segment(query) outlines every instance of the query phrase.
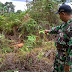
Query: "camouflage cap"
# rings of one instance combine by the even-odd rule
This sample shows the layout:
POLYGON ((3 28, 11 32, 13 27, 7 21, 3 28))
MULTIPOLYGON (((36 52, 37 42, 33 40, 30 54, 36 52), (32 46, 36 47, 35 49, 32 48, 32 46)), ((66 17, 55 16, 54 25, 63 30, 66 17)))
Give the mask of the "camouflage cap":
POLYGON ((71 13, 72 11, 72 6, 70 5, 65 5, 65 4, 61 6, 60 5, 59 10, 54 14, 57 14, 61 12, 66 12, 71 13))

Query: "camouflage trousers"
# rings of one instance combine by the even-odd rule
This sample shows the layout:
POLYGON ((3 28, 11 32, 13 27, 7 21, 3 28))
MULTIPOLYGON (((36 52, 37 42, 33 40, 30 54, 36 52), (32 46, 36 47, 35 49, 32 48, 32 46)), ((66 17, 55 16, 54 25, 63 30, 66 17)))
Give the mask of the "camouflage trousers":
POLYGON ((63 48, 65 49, 62 48, 62 50, 58 50, 56 56, 54 63, 54 68, 53 72, 65 72, 64 70, 66 63, 70 68, 69 67, 70 70, 66 72, 72 72, 72 49, 67 49, 63 48))

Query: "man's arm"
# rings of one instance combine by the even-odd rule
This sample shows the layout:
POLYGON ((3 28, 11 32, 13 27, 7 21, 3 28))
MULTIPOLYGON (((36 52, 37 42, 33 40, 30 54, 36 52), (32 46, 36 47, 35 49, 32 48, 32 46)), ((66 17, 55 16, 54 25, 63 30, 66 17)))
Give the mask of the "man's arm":
POLYGON ((49 30, 45 30, 45 34, 49 33, 50 34, 58 34, 59 29, 61 29, 61 25, 56 27, 51 27, 53 28, 49 30))
POLYGON ((48 32, 51 34, 58 34, 59 29, 61 29, 61 26, 56 26, 58 27, 52 27, 52 29, 48 32))

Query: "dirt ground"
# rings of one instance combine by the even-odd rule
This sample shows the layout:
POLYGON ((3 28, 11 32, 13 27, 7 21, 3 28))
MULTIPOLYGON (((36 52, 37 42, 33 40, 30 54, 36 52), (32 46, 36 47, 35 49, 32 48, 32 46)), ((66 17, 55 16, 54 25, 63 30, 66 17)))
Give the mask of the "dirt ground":
POLYGON ((6 70, 13 70, 13 71, 17 70, 19 72, 51 72, 52 70, 54 60, 55 56, 55 52, 54 54, 55 51, 51 50, 47 52, 45 52, 45 53, 41 59, 39 59, 37 58, 37 54, 33 52, 29 53, 26 54, 26 55, 20 52, 14 53, 9 53, 5 54, 3 58, 4 58, 3 63, 1 63, 0 68, 0 72, 6 72, 4 71, 8 72, 10 72, 6 70))

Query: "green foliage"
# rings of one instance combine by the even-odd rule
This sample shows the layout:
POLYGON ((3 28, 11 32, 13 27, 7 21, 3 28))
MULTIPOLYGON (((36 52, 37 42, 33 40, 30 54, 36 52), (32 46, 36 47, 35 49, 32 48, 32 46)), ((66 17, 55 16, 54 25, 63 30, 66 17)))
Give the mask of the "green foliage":
POLYGON ((2 71, 5 72, 19 72, 16 70, 8 70, 6 71, 2 71))
POLYGON ((40 51, 38 55, 37 54, 38 59, 41 59, 43 57, 44 53, 45 52, 40 51))
POLYGON ((6 15, 8 13, 14 12, 14 4, 13 6, 12 2, 7 2, 4 4, 0 2, 0 12, 2 15, 6 15))
POLYGON ((41 33, 45 34, 44 30, 39 31, 39 35, 41 33))
POLYGON ((12 52, 14 50, 9 47, 8 46, 10 45, 8 45, 10 41, 10 40, 5 39, 5 36, 2 34, 0 34, 0 47, 3 53, 4 51, 5 53, 8 52, 12 52))
POLYGON ((26 35, 35 34, 37 32, 38 28, 38 27, 37 23, 34 19, 30 18, 25 22, 23 22, 21 26, 20 25, 19 30, 21 30, 21 34, 24 35, 22 34, 26 35))
MULTIPOLYGON (((14 13, 16 12, 5 13, 2 15, 0 15, 0 31, 1 35, 3 32, 4 38, 3 37, 2 35, 2 37, 4 40, 1 40, 1 44, 2 42, 1 47, 3 52, 9 52, 14 50, 11 49, 7 46, 9 42, 9 40, 8 43, 4 43, 8 40, 6 39, 5 39, 5 35, 6 37, 9 36, 13 36, 17 39, 18 38, 22 38, 22 40, 24 40, 26 47, 25 45, 22 49, 27 51, 29 52, 28 46, 29 47, 34 47, 38 45, 41 45, 43 40, 40 38, 37 40, 36 39, 41 33, 41 36, 44 36, 43 38, 44 38, 45 41, 45 38, 43 29, 48 29, 51 27, 49 26, 54 26, 55 24, 59 24, 60 20, 59 22, 58 15, 57 17, 54 13, 56 12, 57 8, 56 9, 57 3, 58 2, 51 0, 36 0, 36 2, 31 2, 29 6, 31 7, 31 8, 23 12, 19 10, 17 11, 19 12, 14 13), (27 38, 26 39, 26 40, 23 39, 27 38)), ((7 8, 7 10, 12 4, 13 3, 6 2, 4 6, 2 5, 0 6, 2 6, 5 11, 6 9, 7 8), (7 7, 8 4, 9 4, 8 8, 7 7)))
POLYGON ((13 72, 13 70, 6 70, 8 71, 3 71, 6 72, 13 72))
POLYGON ((62 2, 66 2, 66 0, 61 0, 62 2))
POLYGON ((32 35, 30 36, 26 36, 28 37, 27 44, 30 48, 31 47, 34 45, 36 45, 36 41, 35 43, 36 39, 37 36, 36 35, 32 35))
POLYGON ((5 42, 5 36, 2 34, 0 34, 0 42, 3 43, 5 42))
POLYGON ((2 15, 0 15, 0 31, 3 31, 4 29, 5 21, 5 17, 2 15))
POLYGON ((26 55, 26 53, 30 53, 31 50, 26 44, 19 50, 25 53, 26 55))
POLYGON ((56 9, 56 4, 58 3, 54 1, 50 1, 50 0, 42 0, 42 1, 39 0, 39 1, 36 1, 35 3, 32 3, 33 6, 31 7, 31 10, 30 13, 31 15, 35 19, 37 18, 37 22, 38 20, 47 20, 47 18, 49 18, 49 15, 52 13, 53 14, 56 10, 55 9, 56 9), (48 17, 47 17, 48 16, 48 17))
MULTIPOLYGON (((57 10, 57 1, 51 0, 35 0, 35 2, 33 2, 29 3, 30 9, 27 10, 23 12, 19 10, 15 13, 13 7, 14 7, 11 2, 7 2, 3 5, 4 4, 0 4, 0 10, 4 12, 1 12, 0 17, 0 46, 1 50, 0 53, 3 54, 8 54, 6 53, 10 54, 8 53, 13 52, 13 49, 20 49, 15 53, 13 53, 13 56, 17 55, 16 56, 16 58, 12 60, 15 60, 15 62, 13 61, 15 65, 17 62, 17 65, 19 61, 21 67, 21 63, 25 62, 24 63, 24 64, 27 63, 26 65, 26 67, 28 63, 31 67, 31 65, 34 60, 33 61, 34 55, 36 55, 36 58, 40 59, 38 60, 42 59, 45 53, 44 52, 52 48, 56 48, 54 47, 54 43, 48 42, 44 42, 46 41, 44 40, 48 41, 46 40, 46 36, 44 32, 44 29, 50 29, 52 25, 53 26, 57 26, 56 25, 61 23, 59 23, 60 21, 58 16, 54 14, 57 10), (22 41, 24 44, 22 48, 14 48, 15 44, 21 43, 22 41), (38 51, 37 49, 35 53, 35 50, 33 55, 30 55, 30 54, 34 48, 38 48, 39 47, 38 51), (13 9, 9 11, 9 8, 13 9), (40 48, 42 45, 42 49, 40 48), (26 57, 25 55, 27 55, 27 59, 26 57), (14 40, 14 42, 11 41, 14 40), (9 3, 9 7, 8 5, 9 3), (21 51, 21 55, 20 53, 21 51), (26 58, 26 62, 25 60, 26 58), (8 12, 10 13, 7 13, 8 12)), ((5 66, 5 63, 3 64, 4 63, 0 64, 0 65, 0 69, 4 64, 5 66)), ((8 71, 4 71, 7 72, 14 72, 11 70, 6 70, 8 71)), ((3 61, 3 58, 0 58, 0 63, 3 61)), ((9 62, 11 65, 10 61, 9 62)))
POLYGON ((22 11, 21 10, 17 10, 16 14, 17 13, 19 13, 19 15, 22 11))
POLYGON ((12 51, 14 50, 9 47, 3 47, 2 50, 3 53, 7 53, 14 52, 12 51))
POLYGON ((5 10, 9 13, 10 12, 14 12, 14 4, 13 6, 12 2, 6 2, 4 5, 6 6, 5 10))

